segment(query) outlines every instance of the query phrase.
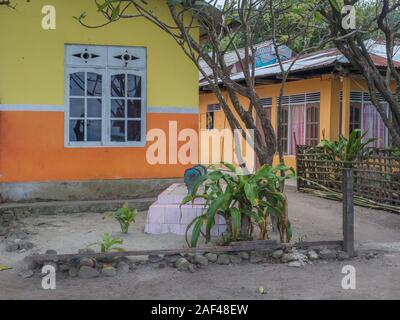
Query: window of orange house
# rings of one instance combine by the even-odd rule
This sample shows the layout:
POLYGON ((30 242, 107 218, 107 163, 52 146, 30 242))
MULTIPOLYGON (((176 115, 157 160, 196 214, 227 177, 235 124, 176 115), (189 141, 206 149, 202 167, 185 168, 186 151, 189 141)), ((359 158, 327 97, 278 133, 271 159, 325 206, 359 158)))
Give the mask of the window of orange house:
POLYGON ((282 106, 280 113, 281 146, 285 154, 294 155, 296 151, 296 145, 315 145, 319 143, 319 132, 320 114, 319 110, 320 106, 320 93, 318 92, 311 93, 299 94, 282 97, 282 106))

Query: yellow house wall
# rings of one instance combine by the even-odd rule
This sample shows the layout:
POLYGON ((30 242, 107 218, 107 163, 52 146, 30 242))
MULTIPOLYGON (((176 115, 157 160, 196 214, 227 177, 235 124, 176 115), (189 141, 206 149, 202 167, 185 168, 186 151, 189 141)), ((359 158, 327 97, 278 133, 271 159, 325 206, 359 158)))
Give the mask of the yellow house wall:
MULTIPOLYGON (((60 105, 64 104, 64 44, 78 44, 132 46, 142 46, 147 48, 147 62, 148 106, 194 107, 198 106, 198 71, 184 54, 181 49, 170 36, 143 18, 125 19, 101 28, 89 29, 80 25, 73 17, 78 16, 83 12, 87 12, 86 22, 94 26, 105 22, 104 18, 97 11, 94 1, 82 0, 37 0, 28 2, 19 0, 17 10, 11 10, 4 7, 0 7, 0 104, 37 104, 60 105), (56 30, 44 30, 41 26, 41 21, 44 16, 41 12, 44 5, 53 5, 56 10, 56 30)), ((167 8, 163 0, 153 1, 154 9, 162 19, 167 15, 167 8)))
MULTIPOLYGON (((68 181, 73 180, 169 178, 182 177, 184 169, 192 165, 174 164, 150 164, 146 159, 146 153, 149 143, 142 147, 64 147, 64 93, 65 89, 64 76, 64 44, 132 46, 146 47, 147 57, 147 131, 154 128, 164 130, 168 136, 168 122, 175 121, 179 130, 188 129, 198 130, 198 71, 171 37, 147 20, 139 18, 121 20, 104 27, 91 29, 83 27, 72 16, 78 16, 83 12, 87 13, 86 24, 97 25, 104 23, 104 18, 97 11, 94 1, 82 0, 35 0, 30 2, 17 0, 17 9, 12 10, 0 5, 0 182, 68 181), (52 5, 56 10, 56 30, 43 30, 41 23, 43 18, 42 9, 46 5, 52 5), (56 110, 47 111, 46 107, 51 107, 56 110)), ((167 15, 167 8, 163 0, 149 2, 158 16, 163 20, 167 15)), ((167 151, 170 144, 167 136, 167 151)), ((179 147, 184 142, 177 142, 179 147)))

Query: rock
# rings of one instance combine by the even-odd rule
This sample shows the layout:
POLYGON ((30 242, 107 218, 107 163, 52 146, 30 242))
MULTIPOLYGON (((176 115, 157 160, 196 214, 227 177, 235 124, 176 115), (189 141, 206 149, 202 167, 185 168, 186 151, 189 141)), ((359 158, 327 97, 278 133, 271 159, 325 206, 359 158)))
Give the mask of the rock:
POLYGON ((314 261, 319 259, 319 257, 317 253, 313 250, 309 250, 311 251, 308 251, 307 255, 309 259, 309 260, 314 261))
POLYGON ((1 227, 0 225, 0 236, 7 236, 9 233, 9 228, 7 227, 1 227))
POLYGON ((245 260, 249 260, 249 253, 247 252, 240 252, 239 254, 242 259, 245 260))
POLYGON ((75 267, 70 267, 68 272, 70 277, 77 277, 78 275, 79 269, 75 267))
POLYGON ((230 260, 232 264, 240 264, 242 261, 242 259, 240 255, 230 255, 230 260))
POLYGON ((332 250, 328 249, 324 249, 319 252, 319 257, 322 259, 335 259, 336 257, 336 252, 332 250))
POLYGON ((166 267, 166 263, 165 262, 161 262, 158 264, 158 268, 161 269, 165 268, 166 267))
POLYGON ((122 261, 118 262, 118 263, 116 268, 118 273, 128 273, 130 268, 129 264, 123 261, 122 261))
POLYGON ((205 256, 208 260, 210 262, 215 263, 217 261, 218 257, 218 255, 214 253, 206 253, 205 256))
POLYGON ((223 254, 219 255, 217 260, 217 264, 227 265, 230 264, 230 258, 228 254, 223 254))
POLYGON ((303 264, 299 261, 291 261, 293 262, 289 262, 288 265, 288 266, 293 267, 301 267, 303 264))
POLYGON ((264 259, 263 255, 259 252, 255 251, 253 251, 250 253, 250 257, 249 259, 250 263, 259 263, 263 261, 264 259))
POLYGON ((57 251, 55 250, 50 249, 46 251, 45 254, 50 255, 57 255, 57 251))
POLYGON ((338 261, 339 260, 346 260, 350 258, 350 257, 348 253, 343 251, 339 251, 337 254, 338 261))
POLYGON ((136 264, 132 264, 129 266, 129 270, 133 271, 137 269, 137 265, 136 264))
POLYGON ((195 254, 191 253, 188 253, 183 256, 188 260, 188 261, 192 263, 194 262, 194 258, 195 254))
POLYGON ((23 240, 21 242, 20 240, 19 247, 21 249, 29 250, 31 249, 35 246, 34 245, 32 242, 23 240))
POLYGON ((70 268, 68 264, 61 264, 58 266, 58 270, 61 272, 65 272, 69 271, 69 267, 70 268))
POLYGON ((78 254, 94 254, 95 252, 96 251, 90 248, 82 248, 84 249, 80 249, 78 250, 78 254))
POLYGON ((375 258, 377 254, 373 252, 368 252, 366 256, 366 259, 371 260, 369 259, 374 259, 375 258))
POLYGON ((80 267, 85 266, 90 267, 92 268, 96 266, 96 260, 92 258, 88 257, 85 257, 80 259, 79 264, 80 267))
POLYGON ((283 250, 279 249, 277 250, 276 250, 272 253, 272 257, 275 259, 280 259, 284 253, 283 250))
POLYGON ((178 259, 175 265, 178 270, 180 271, 184 271, 189 269, 190 263, 186 258, 180 257, 182 258, 178 259))
POLYGON ((195 264, 200 265, 207 266, 208 264, 208 260, 205 256, 198 254, 194 256, 193 260, 195 264))
POLYGON ((24 258, 24 261, 27 269, 30 270, 34 270, 39 267, 38 263, 34 260, 32 258, 31 260, 28 256, 24 258))
POLYGON ((104 266, 101 273, 103 276, 110 277, 116 276, 117 272, 115 268, 111 266, 106 266, 105 268, 104 266))
POLYGON ((56 263, 52 261, 47 261, 43 263, 43 266, 52 266, 54 269, 56 273, 58 271, 58 267, 57 263, 56 263))
POLYGON ((176 254, 174 255, 168 255, 164 256, 164 260, 168 263, 176 263, 176 261, 177 261, 183 256, 176 254))
POLYGON ((7 252, 14 252, 19 250, 19 244, 14 242, 9 242, 7 243, 6 244, 6 248, 5 248, 7 252))
POLYGON ((18 231, 15 231, 8 236, 8 239, 12 240, 16 240, 18 239, 22 240, 27 238, 28 236, 25 232, 21 230, 16 230, 18 231))
POLYGON ((163 259, 164 258, 158 255, 149 255, 148 257, 148 261, 151 263, 158 263, 162 261, 163 259))
POLYGON ((79 269, 78 276, 79 278, 86 279, 95 278, 99 276, 99 272, 94 268, 92 268, 87 266, 83 266, 79 269))
POLYGON ((196 272, 196 268, 194 264, 190 264, 188 268, 189 272, 194 273, 196 272))
POLYGON ((295 255, 292 253, 286 253, 282 255, 281 260, 284 263, 295 261, 297 260, 295 255))
POLYGON ((32 277, 34 274, 35 273, 31 270, 24 270, 20 272, 19 275, 21 277, 24 279, 32 277))

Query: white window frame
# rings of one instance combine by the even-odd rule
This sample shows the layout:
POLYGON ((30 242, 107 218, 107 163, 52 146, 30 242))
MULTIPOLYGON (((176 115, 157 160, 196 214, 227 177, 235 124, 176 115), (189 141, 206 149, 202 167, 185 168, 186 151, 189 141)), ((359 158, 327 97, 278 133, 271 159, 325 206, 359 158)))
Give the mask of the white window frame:
MULTIPOLYGON (((146 143, 146 131, 147 125, 146 121, 147 109, 147 77, 146 48, 142 47, 133 47, 82 45, 65 45, 65 74, 64 83, 65 89, 64 112, 64 146, 68 148, 109 147, 144 147, 146 143), (70 74, 78 72, 92 72, 102 75, 102 93, 101 97, 102 101, 102 129, 100 142, 82 141, 70 141, 70 107, 69 103, 70 95, 70 86, 69 82, 70 74), (140 141, 129 141, 123 142, 111 141, 111 74, 131 74, 141 76, 141 118, 134 118, 141 121, 140 137, 140 141), (100 56, 92 61, 82 62, 72 54, 88 49, 100 56), (114 59, 115 54, 127 52, 140 58, 127 63, 114 59)), ((86 107, 86 96, 85 99, 85 119, 87 118, 86 107)), ((126 124, 128 118, 126 113, 125 130, 127 132, 126 124)), ((87 134, 87 130, 85 127, 85 138, 87 134)), ((85 87, 85 97, 87 93, 85 87)), ((124 99, 130 100, 129 97, 124 99)))

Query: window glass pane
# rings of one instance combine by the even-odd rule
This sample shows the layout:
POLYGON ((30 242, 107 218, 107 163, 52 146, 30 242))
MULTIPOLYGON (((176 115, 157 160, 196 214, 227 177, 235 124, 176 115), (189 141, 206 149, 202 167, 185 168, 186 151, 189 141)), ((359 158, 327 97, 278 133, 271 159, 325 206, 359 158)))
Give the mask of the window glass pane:
POLYGON ((85 106, 84 98, 70 98, 70 117, 84 117, 85 108, 84 104, 85 106))
POLYGON ((139 76, 129 74, 128 77, 128 97, 141 97, 141 77, 139 76))
POLYGON ((87 123, 87 141, 101 141, 101 120, 88 120, 87 123))
POLYGON ((84 141, 84 120, 70 120, 69 133, 70 131, 70 141, 84 141))
POLYGON ((128 118, 140 118, 141 116, 141 100, 128 100, 127 108, 128 110, 128 118))
POLYGON ((350 127, 350 132, 351 132, 356 129, 361 129, 361 103, 359 102, 351 102, 350 105, 350 119, 349 123, 350 127))
POLYGON ((125 100, 117 99, 112 99, 111 102, 111 117, 114 118, 125 118, 125 100))
POLYGON ((207 112, 206 115, 206 129, 210 130, 214 129, 214 112, 207 112))
POLYGON ((141 121, 128 121, 128 141, 140 141, 141 139, 141 121))
POLYGON ((315 102, 311 103, 307 103, 306 110, 306 137, 305 144, 307 145, 314 146, 318 144, 319 142, 319 102, 315 102))
POLYGON ((380 115, 373 104, 370 102, 365 102, 363 106, 363 131, 367 133, 363 140, 365 141, 371 138, 377 139, 374 142, 368 145, 370 147, 377 147, 381 148, 385 147, 385 126, 380 115))
POLYGON ((117 75, 112 75, 111 78, 111 95, 114 97, 125 97, 125 81, 126 75, 124 74, 119 74, 117 75))
POLYGON ((281 117, 281 127, 280 125, 281 133, 281 146, 284 153, 287 153, 288 149, 288 106, 282 106, 281 111, 280 109, 281 117))
POLYGON ((70 74, 70 96, 84 96, 85 80, 85 76, 84 72, 80 72, 76 73, 70 74))
POLYGON ((299 144, 304 144, 305 142, 305 127, 304 110, 305 106, 303 105, 296 105, 298 104, 291 106, 290 118, 291 124, 291 137, 290 135, 291 141, 291 147, 290 154, 295 154, 296 147, 296 143, 299 144))
POLYGON ((101 96, 102 94, 102 77, 100 74, 92 73, 88 72, 90 73, 87 73, 87 95, 90 96, 101 96))
POLYGON ((119 121, 121 120, 117 121, 111 121, 111 141, 120 142, 125 142, 125 121, 119 121))
POLYGON ((102 117, 102 100, 100 99, 89 99, 91 98, 87 99, 87 116, 90 117, 102 117))

